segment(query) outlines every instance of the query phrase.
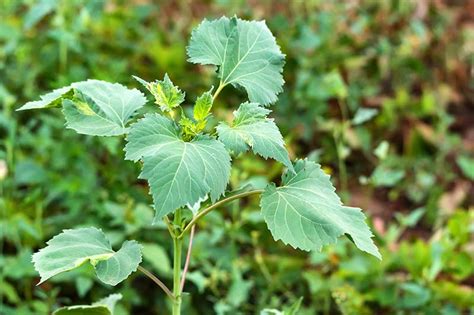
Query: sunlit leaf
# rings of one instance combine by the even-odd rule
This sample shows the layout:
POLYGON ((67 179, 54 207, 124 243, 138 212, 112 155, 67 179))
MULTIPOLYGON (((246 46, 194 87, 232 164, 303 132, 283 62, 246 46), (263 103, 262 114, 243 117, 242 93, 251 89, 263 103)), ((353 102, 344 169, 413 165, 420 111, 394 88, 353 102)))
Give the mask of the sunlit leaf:
POLYGON ((214 65, 219 66, 218 74, 223 85, 231 84, 241 86, 247 91, 249 99, 253 102, 257 102, 265 105, 275 102, 284 82, 282 75, 282 71, 284 63, 284 57, 272 34, 266 25, 264 21, 245 21, 235 17, 231 18, 224 17, 211 21, 205 20, 194 30, 187 51, 190 62, 206 65, 214 65))
POLYGON ((372 234, 365 221, 365 217, 359 208, 344 206, 335 192, 335 188, 330 181, 329 176, 324 173, 319 165, 306 160, 299 160, 295 165, 295 174, 288 172, 283 176, 281 186, 277 187, 273 184, 268 185, 262 196, 261 202, 262 214, 275 240, 282 240, 285 244, 289 244, 293 247, 305 250, 319 250, 325 245, 336 242, 338 237, 344 234, 349 234, 358 248, 381 259, 380 254, 372 239, 372 234))
POLYGON ((199 136, 188 142, 181 139, 178 127, 170 120, 158 114, 150 114, 133 125, 127 139, 127 144, 125 148, 127 159, 137 160, 141 158, 144 164, 140 178, 148 180, 153 198, 156 212, 155 221, 179 208, 189 205, 191 206, 209 194, 212 201, 217 200, 224 192, 230 176, 230 157, 222 143, 209 136, 199 136))
POLYGON ((136 241, 125 241, 119 251, 114 251, 106 237, 101 230, 94 228, 81 228, 72 230, 65 230, 47 242, 47 246, 33 255, 33 260, 36 270, 40 273, 41 279, 40 284, 52 277, 56 275, 76 268, 89 261, 95 268, 98 278, 105 283, 115 285, 124 280, 133 272, 137 269, 138 265, 141 261, 141 247, 136 241))
POLYGON ((256 153, 266 158, 269 157, 281 162, 291 170, 293 170, 293 166, 289 158, 288 153, 285 147, 282 135, 273 120, 267 117, 271 111, 255 103, 242 103, 238 110, 234 112, 234 120, 230 125, 222 122, 218 125, 217 130, 219 136, 219 140, 223 142, 227 148, 237 154, 246 151, 250 148, 256 153))

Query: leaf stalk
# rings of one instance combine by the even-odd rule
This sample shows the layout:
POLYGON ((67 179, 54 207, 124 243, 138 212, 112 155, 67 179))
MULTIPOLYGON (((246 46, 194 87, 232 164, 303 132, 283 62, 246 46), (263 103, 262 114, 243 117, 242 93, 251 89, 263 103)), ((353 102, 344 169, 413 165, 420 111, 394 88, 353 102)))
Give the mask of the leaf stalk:
POLYGON ((263 193, 263 190, 254 190, 252 191, 243 192, 220 200, 208 207, 198 213, 186 226, 183 230, 181 234, 176 238, 181 239, 182 239, 187 231, 189 231, 200 219, 201 218, 210 212, 214 209, 228 202, 238 199, 257 194, 259 194, 263 193))
POLYGON ((138 270, 142 272, 144 274, 159 286, 172 300, 175 300, 175 298, 173 294, 163 282, 156 277, 156 276, 146 269, 144 267, 138 266, 138 270))

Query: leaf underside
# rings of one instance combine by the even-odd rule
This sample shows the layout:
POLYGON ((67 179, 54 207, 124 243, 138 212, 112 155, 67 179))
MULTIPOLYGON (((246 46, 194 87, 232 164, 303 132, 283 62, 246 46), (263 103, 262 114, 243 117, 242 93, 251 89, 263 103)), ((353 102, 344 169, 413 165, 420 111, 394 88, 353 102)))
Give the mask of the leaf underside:
POLYGON ((122 135, 128 131, 127 124, 133 116, 136 111, 146 103, 146 99, 142 93, 135 89, 129 89, 124 86, 119 84, 96 80, 89 80, 85 81, 73 83, 70 86, 62 88, 41 96, 41 100, 27 103, 17 110, 49 108, 62 105, 67 127, 74 130, 79 133, 83 134, 101 136, 111 136, 122 135))
POLYGON ((218 125, 217 129, 219 140, 223 142, 227 148, 237 154, 245 152, 250 148, 256 153, 265 158, 272 158, 282 163, 293 172, 293 166, 289 158, 288 152, 285 147, 283 138, 278 128, 272 119, 266 117, 271 111, 263 107, 256 103, 249 103, 247 102, 240 105, 239 109, 234 112, 234 119, 231 125, 227 124, 223 122, 218 125))
POLYGON ((47 242, 47 246, 33 255, 33 261, 36 270, 40 273, 41 279, 40 284, 57 274, 71 270, 80 266, 88 261, 94 265, 96 273, 99 279, 106 284, 115 285, 124 280, 133 272, 137 269, 138 265, 141 261, 141 247, 136 241, 125 241, 119 251, 114 251, 104 234, 101 230, 94 228, 81 228, 72 230, 65 230, 47 242))
POLYGON ((156 211, 155 222, 167 214, 177 209, 188 205, 192 206, 209 195, 212 201, 217 200, 224 192, 228 182, 230 173, 230 156, 222 143, 209 136, 198 136, 188 143, 180 139, 178 127, 170 120, 158 114, 148 114, 132 126, 127 138, 126 153, 126 159, 134 160, 143 159, 143 170, 139 177, 148 180, 156 211))
POLYGON ((187 51, 190 62, 205 65, 219 65, 218 74, 223 85, 230 84, 243 87, 248 94, 250 101, 265 105, 273 103, 277 100, 277 94, 281 93, 284 82, 282 74, 284 62, 284 57, 271 32, 263 21, 245 21, 235 17, 231 18, 224 17, 211 21, 205 20, 193 31, 187 51))
POLYGON ((335 192, 335 188, 330 181, 329 176, 324 173, 318 164, 304 160, 298 160, 295 165, 295 174, 288 172, 282 177, 282 186, 278 187, 272 184, 268 185, 262 196, 261 203, 262 214, 275 240, 282 240, 284 243, 303 250, 321 250, 322 246, 336 242, 338 237, 344 234, 349 234, 358 248, 380 259, 381 255, 372 240, 373 236, 365 221, 365 217, 359 208, 344 206, 335 192))

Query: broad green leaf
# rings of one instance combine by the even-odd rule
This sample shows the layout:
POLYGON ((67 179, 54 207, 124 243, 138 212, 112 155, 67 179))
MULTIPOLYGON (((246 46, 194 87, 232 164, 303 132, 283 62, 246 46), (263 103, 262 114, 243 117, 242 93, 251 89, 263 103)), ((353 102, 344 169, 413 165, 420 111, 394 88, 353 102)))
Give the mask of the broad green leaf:
POLYGON ((264 21, 245 21, 234 17, 230 19, 225 16, 219 19, 210 21, 204 20, 193 32, 187 51, 190 62, 206 65, 214 65, 219 66, 218 74, 223 85, 231 84, 243 87, 247 92, 250 100, 264 105, 274 103, 277 99, 277 94, 281 92, 284 81, 282 75, 284 57, 272 34, 266 25, 264 21))
POLYGON ((148 82, 136 76, 132 76, 143 85, 151 92, 155 99, 155 103, 160 106, 160 109, 165 112, 171 111, 174 108, 180 105, 185 99, 185 93, 181 91, 178 87, 174 85, 166 73, 162 81, 148 82))
POLYGON ((213 98, 211 92, 212 91, 207 91, 197 98, 193 111, 193 115, 195 120, 198 121, 202 121, 206 119, 209 114, 211 108, 213 103, 213 98))
POLYGON ((72 230, 65 230, 47 242, 47 246, 33 255, 33 260, 36 270, 40 273, 41 279, 40 284, 52 277, 60 273, 74 269, 89 261, 95 268, 98 278, 105 283, 114 285, 126 279, 131 273, 135 271, 141 261, 141 247, 136 241, 127 241, 123 243, 122 247, 119 251, 115 252, 102 231, 95 228, 80 228, 72 230))
POLYGON ((95 267, 97 276, 102 282, 115 286, 116 285, 127 278, 132 272, 136 271, 137 268, 142 259, 141 256, 141 246, 135 241, 125 241, 119 251, 115 252, 109 259, 99 261, 95 267))
POLYGON ((136 123, 132 125, 131 129, 127 137, 127 143, 125 147, 125 159, 130 160, 137 161, 143 157, 153 155, 165 147, 175 145, 179 140, 179 130, 173 121, 157 114, 146 114, 143 118, 136 123))
POLYGON ((53 312, 53 315, 113 315, 114 313, 115 304, 122 299, 122 294, 113 294, 109 296, 96 302, 91 305, 80 305, 65 307, 60 308, 53 312))
POLYGON ((212 201, 217 200, 224 192, 228 182, 230 173, 230 157, 222 143, 209 136, 199 136, 188 142, 183 141, 179 136, 180 132, 177 126, 170 120, 158 114, 150 114, 133 125, 127 139, 127 144, 125 148, 127 159, 137 160, 141 158, 144 163, 140 178, 148 180, 153 197, 156 213, 155 222, 167 214, 179 208, 189 205, 191 206, 209 194, 212 201))
POLYGON ((269 157, 281 162, 291 170, 293 170, 293 166, 289 158, 288 153, 284 145, 283 138, 278 128, 272 119, 266 117, 271 111, 263 107, 256 103, 249 103, 247 102, 240 105, 239 109, 234 112, 234 119, 231 125, 222 122, 217 127, 219 140, 223 142, 227 148, 237 154, 246 151, 250 148, 256 153, 265 158, 269 157))
POLYGON ((124 134, 128 131, 126 125, 132 117, 136 111, 146 103, 146 99, 142 93, 135 89, 129 89, 122 85, 116 83, 114 84, 108 82, 95 80, 86 81, 73 83, 69 86, 54 91, 42 96, 40 101, 28 102, 17 110, 37 109, 53 107, 63 105, 63 114, 65 115, 67 127, 73 129, 79 133, 84 134, 102 136, 112 136, 124 134))
POLYGON ((53 91, 39 97, 42 100, 29 102, 25 104, 17 110, 19 111, 23 110, 38 109, 54 107, 60 106, 63 99, 67 98, 71 98, 74 94, 72 86, 69 86, 54 90, 53 91))
POLYGON ((106 136, 111 136, 125 134, 128 130, 126 125, 136 111, 146 103, 146 99, 142 93, 135 89, 129 89, 122 85, 116 83, 114 84, 102 81, 94 80, 89 80, 83 82, 73 83, 71 86, 80 92, 84 98, 83 100, 65 100, 63 111, 67 121, 67 127, 73 129, 79 133, 91 135, 106 136))
POLYGON ((358 248, 380 259, 380 254, 372 239, 372 234, 365 221, 365 217, 359 208, 344 206, 337 195, 328 175, 323 172, 318 164, 305 160, 299 160, 295 165, 295 173, 287 172, 282 178, 282 186, 278 187, 272 184, 267 186, 262 196, 261 202, 262 214, 275 240, 282 240, 284 243, 303 250, 319 250, 325 245, 336 242, 338 237, 348 233, 358 248))

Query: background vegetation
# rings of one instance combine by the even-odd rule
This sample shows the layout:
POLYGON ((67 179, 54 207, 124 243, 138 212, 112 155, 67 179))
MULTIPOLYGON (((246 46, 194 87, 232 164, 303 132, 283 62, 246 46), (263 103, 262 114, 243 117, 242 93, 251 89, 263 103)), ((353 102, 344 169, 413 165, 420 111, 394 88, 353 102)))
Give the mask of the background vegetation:
MULTIPOLYGON (((274 242, 265 227, 256 201, 235 203, 208 216, 197 228, 185 301, 186 314, 276 314, 274 310, 290 313, 301 302, 300 314, 474 314, 474 189, 472 183, 474 176, 474 7, 471 1, 426 0, 278 1, 128 1, 2 0, 0 6, 0 236, 0 314, 48 314, 59 306, 93 302, 115 291, 124 295, 116 314, 168 314, 164 295, 139 274, 115 288, 98 283, 85 267, 37 287, 38 277, 31 263, 31 253, 64 228, 99 225, 116 244, 130 237, 145 244, 145 265, 169 283, 171 278, 169 242, 164 225, 149 226, 153 213, 145 182, 136 179, 140 167, 123 159, 121 138, 98 138, 82 136, 64 128, 63 116, 56 110, 37 112, 14 112, 24 102, 54 88, 92 77, 138 87, 131 74, 150 80, 161 79, 165 72, 194 99, 213 82, 212 70, 186 63, 185 48, 191 29, 202 19, 236 14, 243 18, 265 19, 287 57, 284 92, 272 109, 293 157, 308 155, 323 165, 348 203, 366 209, 384 259, 381 263, 342 241, 319 252, 305 253, 274 242)), ((281 165, 249 155, 236 159, 237 170, 232 174, 231 185, 235 188, 250 182, 259 187, 278 175, 281 165)), ((223 116, 230 115, 239 103, 239 98, 223 92, 216 105, 223 116)))

